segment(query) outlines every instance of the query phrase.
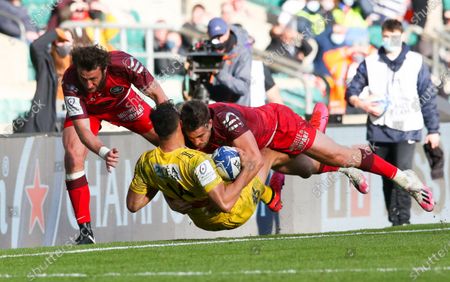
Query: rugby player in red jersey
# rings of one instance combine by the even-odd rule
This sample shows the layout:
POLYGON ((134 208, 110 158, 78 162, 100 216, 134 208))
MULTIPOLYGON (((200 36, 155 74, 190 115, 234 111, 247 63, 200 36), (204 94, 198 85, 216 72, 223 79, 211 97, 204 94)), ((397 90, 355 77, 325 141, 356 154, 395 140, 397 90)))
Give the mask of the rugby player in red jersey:
MULTIPOLYGON (((423 184, 413 171, 402 171, 379 157, 370 150, 350 148, 337 144, 330 138, 314 127, 286 106, 277 104, 269 104, 255 108, 225 103, 218 103, 207 105, 197 99, 185 103, 181 110, 181 117, 183 129, 186 136, 195 148, 210 153, 220 146, 228 145, 239 148, 247 154, 253 157, 254 174, 259 170, 264 161, 259 150, 265 147, 280 152, 280 157, 272 167, 276 171, 287 174, 296 175, 306 178, 313 174, 334 171, 341 171, 350 177, 356 188, 363 193, 368 191, 368 187, 357 187, 362 180, 349 169, 356 168, 383 176, 392 180, 410 193, 424 210, 431 211, 434 206, 431 190, 423 184)), ((279 192, 274 201, 268 205, 273 210, 279 208, 279 192)), ((248 174, 248 181, 255 175, 248 174)), ((277 191, 281 190, 271 187, 277 191)))
POLYGON ((142 64, 129 54, 119 51, 108 52, 97 45, 93 46, 75 48, 72 52, 72 59, 73 63, 65 72, 62 85, 67 112, 63 133, 64 156, 66 175, 66 185, 80 231, 80 236, 76 239, 76 243, 81 244, 96 243, 90 224, 90 192, 84 169, 84 164, 88 149, 97 154, 105 160, 108 171, 118 163, 119 152, 116 148, 108 149, 97 136, 100 129, 102 120, 121 126, 141 135, 153 144, 158 145, 158 137, 155 132, 149 116, 152 109, 131 87, 133 85, 158 104, 167 100, 165 93, 154 78, 142 64))

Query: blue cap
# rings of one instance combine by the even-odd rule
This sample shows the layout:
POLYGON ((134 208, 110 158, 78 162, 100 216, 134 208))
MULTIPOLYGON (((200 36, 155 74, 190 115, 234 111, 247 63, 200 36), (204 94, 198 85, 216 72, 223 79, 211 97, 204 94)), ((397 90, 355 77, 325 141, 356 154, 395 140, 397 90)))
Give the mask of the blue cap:
POLYGON ((208 24, 208 34, 210 38, 213 38, 224 35, 228 30, 228 25, 223 19, 219 17, 214 17, 216 18, 211 19, 208 24))

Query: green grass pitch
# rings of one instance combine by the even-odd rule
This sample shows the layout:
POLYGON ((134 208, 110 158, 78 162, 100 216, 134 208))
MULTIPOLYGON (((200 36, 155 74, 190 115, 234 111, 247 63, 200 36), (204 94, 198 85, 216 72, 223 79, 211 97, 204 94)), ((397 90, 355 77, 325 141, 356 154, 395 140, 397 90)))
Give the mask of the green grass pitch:
POLYGON ((378 230, 366 230, 330 233, 268 236, 198 240, 186 240, 147 242, 128 242, 101 244, 89 246, 68 246, 5 250, 0 250, 0 280, 9 279, 19 281, 150 281, 336 281, 450 281, 450 224, 431 224, 395 227, 378 230))

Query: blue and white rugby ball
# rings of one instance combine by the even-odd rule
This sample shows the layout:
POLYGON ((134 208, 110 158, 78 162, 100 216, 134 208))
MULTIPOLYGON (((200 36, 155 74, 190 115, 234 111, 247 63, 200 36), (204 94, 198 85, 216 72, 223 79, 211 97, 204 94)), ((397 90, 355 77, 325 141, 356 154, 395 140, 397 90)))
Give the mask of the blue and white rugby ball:
POLYGON ((234 147, 223 146, 216 149, 212 155, 212 159, 213 159, 216 165, 218 172, 222 179, 228 181, 232 181, 236 179, 240 172, 241 168, 241 163, 239 153, 234 147))

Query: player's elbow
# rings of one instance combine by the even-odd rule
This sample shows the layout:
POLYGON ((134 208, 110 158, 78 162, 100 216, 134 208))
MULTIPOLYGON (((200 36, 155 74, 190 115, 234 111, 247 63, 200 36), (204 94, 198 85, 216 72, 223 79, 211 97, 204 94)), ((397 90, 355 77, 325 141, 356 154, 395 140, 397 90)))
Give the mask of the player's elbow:
POLYGON ((141 209, 142 208, 134 204, 131 204, 127 203, 127 208, 129 212, 134 213, 135 213, 141 209))
POLYGON ((135 213, 140 210, 143 206, 143 205, 136 201, 134 201, 128 197, 127 199, 127 203, 126 203, 128 211, 132 213, 135 213))
POLYGON ((233 205, 229 204, 225 204, 223 205, 219 205, 220 211, 226 213, 230 213, 233 207, 233 205))
POLYGON ((226 213, 232 212, 231 211, 234 205, 234 202, 221 200, 222 201, 216 201, 216 204, 220 211, 226 213))

